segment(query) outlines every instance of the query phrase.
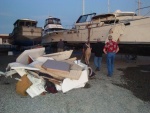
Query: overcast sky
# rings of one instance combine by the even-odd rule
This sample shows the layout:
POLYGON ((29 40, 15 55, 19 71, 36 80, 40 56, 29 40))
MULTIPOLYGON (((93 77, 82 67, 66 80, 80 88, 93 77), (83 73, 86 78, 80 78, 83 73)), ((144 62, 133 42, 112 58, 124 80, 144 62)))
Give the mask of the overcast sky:
MULTIPOLYGON (((38 27, 42 27, 44 26, 44 22, 47 17, 50 16, 56 17, 61 19, 62 25, 65 27, 69 25, 73 25, 74 23, 83 12, 82 3, 83 0, 0 0, 0 34, 7 34, 11 33, 13 29, 13 25, 16 20, 19 19, 27 18, 35 20, 39 21, 38 22, 38 27)), ((91 13, 95 12, 95 13, 99 14, 104 13, 108 13, 108 0, 84 0, 85 3, 84 14, 91 13)), ((109 5, 110 11, 111 12, 113 12, 117 10, 126 11, 135 11, 138 7, 138 0, 109 0, 110 2, 110 7, 109 5)), ((141 7, 150 6, 150 0, 140 0, 141 2, 141 7)))

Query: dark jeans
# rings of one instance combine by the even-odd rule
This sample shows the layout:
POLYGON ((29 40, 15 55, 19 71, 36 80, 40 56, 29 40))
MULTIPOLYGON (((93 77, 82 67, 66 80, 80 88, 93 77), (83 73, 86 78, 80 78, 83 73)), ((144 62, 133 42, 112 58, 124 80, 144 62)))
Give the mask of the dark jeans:
POLYGON ((96 57, 95 55, 94 59, 94 63, 97 68, 100 69, 102 58, 103 57, 96 57))
POLYGON ((113 52, 109 52, 108 54, 107 52, 107 66, 108 72, 108 76, 112 76, 113 74, 114 66, 115 54, 117 54, 113 52))

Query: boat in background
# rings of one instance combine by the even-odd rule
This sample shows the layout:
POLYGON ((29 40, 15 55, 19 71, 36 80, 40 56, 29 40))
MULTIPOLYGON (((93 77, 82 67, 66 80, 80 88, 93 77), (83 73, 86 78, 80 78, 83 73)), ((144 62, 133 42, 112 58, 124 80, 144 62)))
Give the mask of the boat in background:
POLYGON ((54 39, 53 38, 49 38, 49 35, 53 33, 55 34, 56 32, 56 35, 58 31, 59 32, 61 32, 59 33, 60 34, 60 36, 62 36, 62 34, 61 35, 60 33, 63 33, 63 32, 60 31, 65 30, 64 29, 61 23, 61 20, 58 18, 54 18, 56 17, 49 16, 45 21, 44 30, 43 29, 42 40, 42 44, 44 44, 48 42, 50 42, 54 39))
POLYGON ((150 16, 139 16, 134 12, 124 12, 117 10, 116 12, 112 13, 102 14, 96 15, 96 13, 87 14, 85 15, 81 15, 76 22, 74 27, 72 29, 62 30, 58 32, 50 32, 48 37, 47 38, 43 37, 44 42, 48 44, 49 43, 51 43, 56 44, 60 39, 60 38, 64 40, 65 41, 67 46, 73 46, 82 47, 83 43, 87 42, 85 41, 90 41, 91 45, 92 44, 96 43, 98 37, 99 38, 100 38, 103 43, 106 43, 108 40, 108 35, 113 35, 113 40, 118 42, 120 47, 120 53, 134 54, 141 55, 146 55, 150 56, 150 53, 146 52, 150 50, 150 31, 149 33, 150 25, 150 16), (121 38, 118 37, 122 34, 121 38))
POLYGON ((42 27, 37 27, 37 23, 39 23, 35 20, 27 19, 18 19, 14 24, 14 28, 11 34, 9 34, 9 42, 14 45, 25 46, 31 46, 39 44, 41 44, 42 31, 42 27))

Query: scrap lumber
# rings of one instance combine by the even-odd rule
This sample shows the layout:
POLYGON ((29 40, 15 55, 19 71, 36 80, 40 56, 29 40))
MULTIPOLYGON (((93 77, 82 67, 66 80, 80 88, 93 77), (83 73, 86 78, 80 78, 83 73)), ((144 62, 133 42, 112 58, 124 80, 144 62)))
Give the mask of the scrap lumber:
POLYGON ((65 62, 53 60, 48 60, 44 63, 43 63, 42 67, 48 71, 51 72, 63 74, 69 74, 70 66, 71 65, 65 62))
POLYGON ((70 70, 69 77, 66 77, 71 79, 78 80, 80 78, 82 71, 76 70, 70 70))
POLYGON ((62 82, 53 78, 50 78, 42 76, 43 78, 47 79, 51 82, 55 84, 60 85, 62 82))
POLYGON ((41 69, 39 71, 42 73, 48 74, 49 75, 60 80, 63 80, 65 78, 60 76, 49 72, 43 68, 42 67, 41 65, 35 65, 36 68, 41 69))
POLYGON ((84 68, 74 63, 71 67, 70 69, 75 70, 82 71, 83 69, 84 68))
POLYGON ((66 60, 73 61, 77 60, 77 58, 76 57, 72 57, 74 58, 70 58, 66 60))
POLYGON ((74 61, 78 58, 74 57, 66 60, 62 60, 62 62, 65 62, 71 65, 71 67, 74 63, 74 61))
POLYGON ((50 70, 47 70, 49 73, 60 76, 66 78, 68 78, 78 80, 80 76, 82 71, 76 70, 70 70, 68 74, 66 74, 54 71, 50 70))

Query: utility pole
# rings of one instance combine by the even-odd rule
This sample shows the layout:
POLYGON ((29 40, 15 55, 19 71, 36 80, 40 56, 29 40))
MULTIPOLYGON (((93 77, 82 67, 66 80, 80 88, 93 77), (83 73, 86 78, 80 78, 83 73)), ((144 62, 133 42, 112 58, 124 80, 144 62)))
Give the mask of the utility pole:
POLYGON ((84 15, 84 0, 82 0, 82 15, 84 15))
POLYGON ((137 4, 138 2, 138 14, 140 17, 140 12, 141 4, 140 0, 138 0, 137 4))
POLYGON ((108 13, 110 13, 110 1, 108 0, 108 13))

